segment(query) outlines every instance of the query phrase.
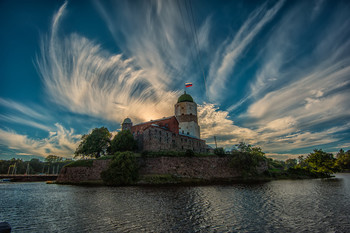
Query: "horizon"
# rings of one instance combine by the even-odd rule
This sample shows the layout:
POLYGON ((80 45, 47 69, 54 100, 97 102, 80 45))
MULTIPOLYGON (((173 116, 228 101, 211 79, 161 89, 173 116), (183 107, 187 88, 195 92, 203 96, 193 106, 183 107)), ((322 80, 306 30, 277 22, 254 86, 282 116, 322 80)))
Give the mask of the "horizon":
POLYGON ((1 26, 0 113, 0 159, 20 158, 26 160, 33 158, 44 158, 51 154, 67 158, 72 158, 83 134, 88 134, 92 129, 104 126, 114 133, 118 131, 123 120, 128 116, 135 124, 174 115, 174 104, 185 88, 185 83, 193 83, 186 91, 198 105, 198 117, 202 138, 213 148, 215 135, 219 146, 228 149, 242 141, 248 144, 261 147, 268 157, 281 160, 306 155, 317 148, 334 154, 341 149, 350 150, 350 18, 350 1, 219 1, 215 2, 203 1, 96 1, 44 1, 5 0, 0 3, 1 26))

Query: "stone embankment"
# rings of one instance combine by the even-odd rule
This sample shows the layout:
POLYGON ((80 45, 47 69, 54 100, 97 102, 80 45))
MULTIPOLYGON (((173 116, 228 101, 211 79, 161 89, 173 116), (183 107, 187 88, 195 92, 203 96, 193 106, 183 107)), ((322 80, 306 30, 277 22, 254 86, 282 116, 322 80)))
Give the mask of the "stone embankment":
MULTIPOLYGON (((196 178, 205 180, 226 179, 235 178, 240 176, 240 172, 229 166, 230 158, 226 157, 190 157, 192 158, 184 157, 159 157, 155 158, 140 158, 138 159, 140 166, 139 175, 149 175, 158 174, 156 175, 167 174, 181 177, 196 178)), ((93 160, 93 167, 63 167, 57 180, 58 183, 83 183, 88 182, 101 181, 101 172, 107 169, 111 160, 93 160)), ((261 166, 257 170, 261 173, 268 168, 261 166)))

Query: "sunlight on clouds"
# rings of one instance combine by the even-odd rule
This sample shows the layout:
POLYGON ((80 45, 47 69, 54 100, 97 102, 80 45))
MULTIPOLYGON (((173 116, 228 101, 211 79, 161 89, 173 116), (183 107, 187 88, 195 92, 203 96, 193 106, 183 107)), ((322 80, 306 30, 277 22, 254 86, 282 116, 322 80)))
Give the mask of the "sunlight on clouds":
POLYGON ((225 147, 231 147, 236 144, 242 141, 253 144, 257 142, 256 138, 258 134, 254 131, 250 129, 241 127, 234 125, 233 121, 229 119, 227 111, 223 111, 219 110, 216 106, 212 104, 204 104, 198 106, 198 114, 199 122, 201 129, 201 138, 205 139, 209 143, 213 145, 214 141, 213 137, 216 136, 220 146, 225 147))
POLYGON ((56 129, 57 130, 49 132, 49 137, 42 139, 32 139, 25 135, 19 134, 13 131, 7 131, 0 128, 0 144, 7 145, 8 148, 20 151, 20 154, 32 155, 45 157, 48 155, 52 154, 68 158, 72 158, 74 156, 74 152, 78 145, 80 141, 81 135, 74 134, 74 129, 67 130, 61 124, 55 123, 56 129))
POLYGON ((76 113, 91 115, 112 121, 121 121, 126 117, 132 118, 135 122, 159 118, 165 116, 171 115, 172 111, 172 106, 179 92, 167 91, 161 75, 159 75, 158 70, 152 69, 145 70, 135 63, 134 59, 127 59, 121 54, 113 55, 103 49, 96 43, 74 33, 64 38, 60 38, 57 33, 61 18, 64 13, 66 4, 64 4, 54 18, 50 39, 42 41, 41 50, 41 57, 37 59, 38 67, 47 91, 52 101, 76 113))

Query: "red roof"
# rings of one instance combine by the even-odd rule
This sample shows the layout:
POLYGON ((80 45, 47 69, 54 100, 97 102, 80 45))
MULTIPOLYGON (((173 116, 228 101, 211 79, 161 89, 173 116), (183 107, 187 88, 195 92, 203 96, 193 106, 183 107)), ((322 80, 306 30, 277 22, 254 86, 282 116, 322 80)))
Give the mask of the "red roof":
POLYGON ((179 132, 179 124, 175 116, 171 116, 171 117, 164 118, 147 122, 142 123, 132 126, 131 130, 133 134, 138 132, 141 133, 147 128, 152 125, 157 125, 157 126, 168 130, 174 133, 178 134, 179 132))

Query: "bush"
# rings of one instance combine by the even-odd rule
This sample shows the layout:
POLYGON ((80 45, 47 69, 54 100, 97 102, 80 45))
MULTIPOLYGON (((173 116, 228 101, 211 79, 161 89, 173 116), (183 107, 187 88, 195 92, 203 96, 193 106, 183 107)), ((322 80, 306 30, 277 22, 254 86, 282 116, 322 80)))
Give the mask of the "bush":
POLYGON ((107 170, 102 172, 101 176, 104 182, 108 185, 123 185, 134 184, 138 179, 138 166, 135 155, 131 152, 117 152, 108 169, 107 170))
POLYGON ((225 152, 223 148, 221 147, 217 148, 214 149, 214 154, 221 157, 225 156, 225 152))
POLYGON ((195 156, 195 154, 193 150, 189 149, 187 149, 185 153, 186 158, 187 157, 191 157, 195 156))
POLYGON ((241 171, 243 175, 256 175, 257 173, 256 167, 262 162, 266 160, 266 157, 257 154, 245 152, 237 152, 233 153, 232 158, 230 162, 230 166, 237 169, 241 171))

